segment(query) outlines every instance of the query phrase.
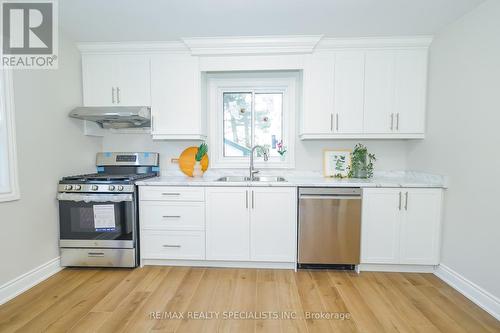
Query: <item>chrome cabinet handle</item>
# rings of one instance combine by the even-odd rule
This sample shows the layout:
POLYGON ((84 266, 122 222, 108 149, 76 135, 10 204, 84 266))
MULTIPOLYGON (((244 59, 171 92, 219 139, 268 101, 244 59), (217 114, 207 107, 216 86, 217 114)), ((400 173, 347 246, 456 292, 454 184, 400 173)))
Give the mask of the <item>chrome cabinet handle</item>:
POLYGON ((390 126, 391 132, 394 128, 394 113, 391 113, 391 128, 390 126))
POLYGON ((246 190, 246 199, 245 197, 246 209, 250 208, 249 207, 248 200, 248 190, 246 190))
POLYGON ((399 113, 397 113, 396 116, 396 130, 399 131, 399 113))
POLYGON ((180 248, 181 246, 182 245, 177 245, 163 244, 165 245, 161 245, 165 248, 180 248))
POLYGON ((339 115, 340 114, 336 113, 336 130, 338 133, 339 129, 339 115))
POLYGON ((100 252, 89 252, 88 255, 88 257, 104 257, 104 253, 100 252))
POLYGON ((405 194, 405 209, 407 212, 408 208, 408 202, 409 194, 407 191, 405 194))
POLYGON ((151 133, 154 133, 154 123, 153 118, 154 120, 152 113, 151 116, 150 125, 151 129, 151 133))
POLYGON ((165 215, 161 217, 165 218, 181 218, 181 216, 179 215, 165 215))
POLYGON ((115 89, 116 88, 112 87, 112 104, 115 104, 115 89))
POLYGON ((254 192, 252 189, 252 197, 251 195, 252 203, 252 209, 256 208, 255 207, 254 198, 254 192))
POLYGON ((179 193, 169 193, 166 192, 162 193, 162 195, 171 196, 178 196, 181 194, 179 193))
POLYGON ((331 114, 330 117, 330 130, 333 131, 333 114, 331 114))
POLYGON ((120 104, 120 88, 118 87, 116 88, 117 94, 117 104, 120 104))
POLYGON ((399 192, 399 203, 398 208, 401 212, 402 208, 402 192, 399 192))

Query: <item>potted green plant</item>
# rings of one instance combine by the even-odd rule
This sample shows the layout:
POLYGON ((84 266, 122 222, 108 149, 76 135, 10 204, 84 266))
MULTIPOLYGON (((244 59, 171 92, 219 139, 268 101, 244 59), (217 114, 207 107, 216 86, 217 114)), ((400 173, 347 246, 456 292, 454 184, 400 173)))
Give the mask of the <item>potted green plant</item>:
POLYGON ((349 173, 349 178, 371 178, 373 175, 373 169, 374 167, 373 162, 377 161, 374 154, 368 152, 367 147, 360 143, 358 143, 351 154, 351 167, 349 173))

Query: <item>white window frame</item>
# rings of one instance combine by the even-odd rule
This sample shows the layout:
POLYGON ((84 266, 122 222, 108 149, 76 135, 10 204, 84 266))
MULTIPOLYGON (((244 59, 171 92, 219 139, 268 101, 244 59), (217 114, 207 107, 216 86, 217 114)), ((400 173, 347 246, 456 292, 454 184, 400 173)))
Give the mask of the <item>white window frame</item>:
MULTIPOLYGON (((0 202, 12 201, 20 199, 20 195, 18 179, 17 159, 16 144, 15 137, 14 100, 13 91, 12 72, 9 70, 0 70, 1 81, 0 84, 0 103, 2 103, 2 107, 0 110, 1 116, 4 121, 0 122, 0 126, 5 126, 5 138, 1 138, 6 140, 7 162, 8 167, 5 171, 4 165, 0 165, 1 169, 0 172, 5 172, 6 174, 0 176, 5 176, 8 180, 9 184, 7 188, 5 189, 0 188, 0 202)), ((4 144, 1 140, 0 144, 4 144)), ((2 133, 0 130, 0 136, 2 133)))
POLYGON ((223 146, 223 92, 252 91, 259 93, 270 93, 274 92, 283 93, 283 141, 287 149, 284 161, 279 156, 273 156, 265 163, 262 158, 254 157, 254 164, 256 168, 265 169, 287 169, 295 167, 294 151, 295 137, 295 117, 297 104, 296 95, 296 87, 299 74, 291 73, 236 73, 234 74, 209 74, 207 78, 208 80, 208 97, 209 131, 208 139, 210 155, 210 160, 211 168, 249 168, 249 157, 224 157, 223 146))

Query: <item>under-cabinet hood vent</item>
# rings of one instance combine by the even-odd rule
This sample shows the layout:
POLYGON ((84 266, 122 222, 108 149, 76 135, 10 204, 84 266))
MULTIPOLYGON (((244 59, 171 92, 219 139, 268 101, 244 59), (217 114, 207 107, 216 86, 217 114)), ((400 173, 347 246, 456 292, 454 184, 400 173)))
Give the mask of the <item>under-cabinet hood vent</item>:
POLYGON ((69 115, 71 117, 96 122, 103 128, 121 129, 122 128, 137 128, 150 127, 151 123, 151 112, 150 108, 145 106, 131 107, 123 107, 78 107, 72 110, 69 115))

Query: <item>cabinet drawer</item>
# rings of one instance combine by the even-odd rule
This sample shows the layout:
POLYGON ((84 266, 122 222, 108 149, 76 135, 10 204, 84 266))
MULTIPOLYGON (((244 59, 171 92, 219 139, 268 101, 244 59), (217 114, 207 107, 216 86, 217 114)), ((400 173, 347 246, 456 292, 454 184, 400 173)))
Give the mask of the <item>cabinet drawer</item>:
POLYGON ((145 230, 141 238, 142 242, 141 249, 141 255, 143 259, 186 259, 201 260, 205 259, 205 233, 202 231, 153 231, 145 230))
POLYGON ((140 206, 140 223, 141 229, 185 230, 197 230, 204 231, 205 227, 205 204, 202 202, 167 202, 141 201, 140 206))
POLYGON ((204 193, 204 188, 196 187, 180 187, 146 186, 148 187, 142 186, 140 189, 140 200, 153 201, 204 201, 205 198, 204 193))

